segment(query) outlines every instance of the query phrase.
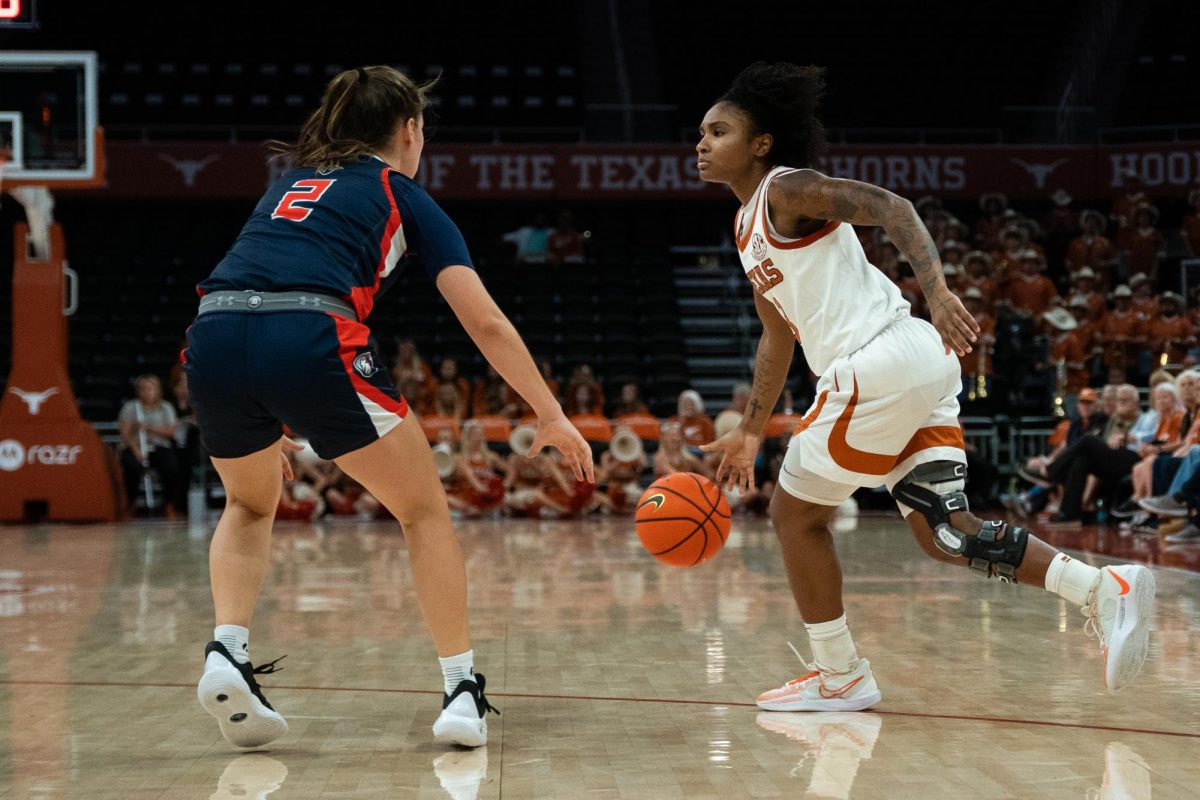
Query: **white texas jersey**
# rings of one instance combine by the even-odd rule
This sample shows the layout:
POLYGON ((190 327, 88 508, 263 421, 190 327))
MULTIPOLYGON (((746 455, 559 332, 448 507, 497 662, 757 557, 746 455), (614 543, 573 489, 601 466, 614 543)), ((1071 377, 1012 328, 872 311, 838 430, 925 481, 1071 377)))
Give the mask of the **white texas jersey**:
POLYGON ((757 292, 773 304, 785 319, 803 347, 810 368, 820 376, 835 359, 859 349, 895 321, 910 315, 910 305, 901 295, 899 290, 882 272, 870 264, 851 225, 832 220, 816 232, 798 240, 778 236, 770 221, 767 202, 769 184, 778 176, 798 170, 777 166, 765 176, 750 201, 740 210, 735 221, 735 235, 743 267, 757 292))

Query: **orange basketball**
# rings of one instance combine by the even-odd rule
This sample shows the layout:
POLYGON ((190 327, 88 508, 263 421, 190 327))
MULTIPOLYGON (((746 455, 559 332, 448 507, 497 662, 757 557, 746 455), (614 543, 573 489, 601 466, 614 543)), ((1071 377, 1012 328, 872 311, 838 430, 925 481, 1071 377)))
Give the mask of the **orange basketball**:
POLYGON ((730 507, 722 492, 711 480, 695 473, 674 473, 657 480, 645 491, 638 503, 635 521, 636 529, 643 546, 659 561, 675 566, 689 567, 698 565, 709 559, 722 548, 730 530, 730 507))

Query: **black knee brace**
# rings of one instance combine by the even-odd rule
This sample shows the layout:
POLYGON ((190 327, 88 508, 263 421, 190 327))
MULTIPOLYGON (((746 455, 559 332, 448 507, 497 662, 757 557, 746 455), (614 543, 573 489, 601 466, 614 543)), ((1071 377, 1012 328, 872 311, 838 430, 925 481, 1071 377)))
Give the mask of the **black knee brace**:
POLYGON ((960 490, 940 495, 917 483, 942 483, 965 479, 966 466, 958 462, 938 461, 918 466, 897 484, 893 491, 893 498, 922 513, 933 530, 934 545, 947 554, 967 558, 969 570, 982 577, 995 577, 1003 582, 1016 583, 1015 572, 1023 560, 1029 534, 1026 529, 998 521, 983 522, 979 532, 973 536, 958 530, 950 524, 950 513, 969 510, 966 495, 960 490))

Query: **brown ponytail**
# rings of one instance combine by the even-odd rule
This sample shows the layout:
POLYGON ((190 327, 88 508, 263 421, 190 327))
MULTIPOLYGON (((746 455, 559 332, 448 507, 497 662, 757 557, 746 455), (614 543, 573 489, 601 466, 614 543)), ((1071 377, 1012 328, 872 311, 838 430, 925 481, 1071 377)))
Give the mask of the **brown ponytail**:
POLYGON ((345 70, 334 77, 327 86, 320 107, 305 120, 295 144, 272 140, 266 144, 278 153, 291 156, 296 166, 330 169, 346 160, 386 149, 398 126, 424 113, 429 103, 428 94, 434 82, 419 85, 394 68, 385 65, 345 70))

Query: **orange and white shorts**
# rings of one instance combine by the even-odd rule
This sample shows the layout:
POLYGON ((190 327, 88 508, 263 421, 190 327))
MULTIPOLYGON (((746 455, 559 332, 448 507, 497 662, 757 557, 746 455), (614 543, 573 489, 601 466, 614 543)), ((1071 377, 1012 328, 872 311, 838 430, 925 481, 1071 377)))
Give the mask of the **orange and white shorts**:
MULTIPOLYGON (((886 486, 889 491, 918 464, 941 460, 965 463, 964 440, 958 420, 961 373, 958 358, 948 351, 933 325, 911 316, 894 323, 860 349, 835 360, 817 382, 817 398, 790 441, 779 477, 779 485, 795 498, 822 505, 840 505, 859 487, 886 486)), ((911 510, 901 506, 902 515, 911 510)))

